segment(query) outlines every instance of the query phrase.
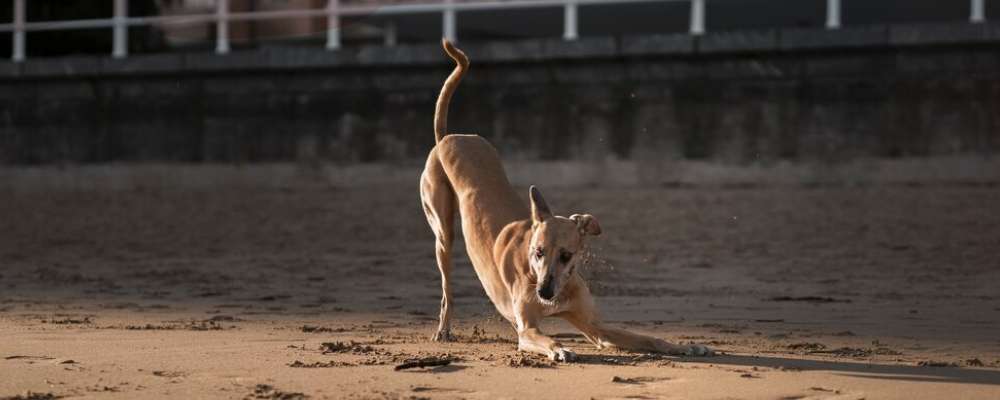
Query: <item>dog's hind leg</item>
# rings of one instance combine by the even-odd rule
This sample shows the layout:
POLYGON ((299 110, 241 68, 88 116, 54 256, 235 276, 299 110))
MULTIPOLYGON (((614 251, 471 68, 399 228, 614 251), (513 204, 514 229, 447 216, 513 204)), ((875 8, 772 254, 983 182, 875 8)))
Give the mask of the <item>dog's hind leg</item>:
POLYGON ((452 297, 449 282, 452 265, 451 255, 454 236, 454 218, 456 211, 457 202, 455 194, 440 162, 433 149, 421 178, 420 192, 424 210, 429 224, 436 237, 436 259, 441 274, 442 294, 439 324, 438 329, 432 337, 433 341, 452 341, 452 336, 450 332, 451 304, 452 297))

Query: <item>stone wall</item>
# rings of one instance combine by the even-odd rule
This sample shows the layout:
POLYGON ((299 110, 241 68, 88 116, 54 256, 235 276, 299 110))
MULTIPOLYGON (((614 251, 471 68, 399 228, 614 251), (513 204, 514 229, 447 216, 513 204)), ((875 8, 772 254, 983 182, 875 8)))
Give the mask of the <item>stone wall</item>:
MULTIPOLYGON (((706 34, 701 37, 678 35, 590 38, 568 43, 557 39, 462 44, 472 60, 472 69, 452 102, 451 131, 480 133, 490 139, 507 158, 537 160, 586 160, 627 159, 653 163, 681 159, 702 159, 734 165, 768 165, 782 160, 836 162, 864 157, 908 157, 997 153, 1000 144, 1000 26, 988 24, 867 27, 833 31, 800 29, 706 34)), ((296 160, 348 163, 375 161, 411 161, 422 158, 433 144, 432 119, 435 98, 450 66, 437 44, 390 47, 366 47, 329 52, 314 48, 271 48, 225 55, 191 53, 135 56, 122 60, 94 57, 30 60, 21 64, 0 62, 0 164, 93 163, 120 161, 261 162, 296 160)))

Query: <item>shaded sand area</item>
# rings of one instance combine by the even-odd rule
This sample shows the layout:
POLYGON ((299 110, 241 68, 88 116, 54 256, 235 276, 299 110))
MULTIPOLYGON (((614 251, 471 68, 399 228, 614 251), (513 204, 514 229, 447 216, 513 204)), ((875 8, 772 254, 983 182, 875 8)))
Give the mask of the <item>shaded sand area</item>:
POLYGON ((581 363, 556 365, 545 359, 517 352, 513 330, 492 310, 464 254, 455 265, 457 343, 431 343, 440 296, 431 235, 423 219, 415 184, 357 187, 294 184, 282 189, 175 189, 13 193, 0 200, 0 397, 45 398, 45 394, 70 398, 396 398, 871 399, 998 399, 1000 388, 1000 188, 957 186, 666 188, 542 188, 557 214, 587 211, 598 217, 606 234, 592 243, 595 258, 585 269, 606 320, 615 325, 680 342, 706 343, 724 354, 714 358, 682 358, 595 350, 562 321, 550 320, 544 328, 581 354, 581 363), (393 370, 401 362, 430 357, 451 359, 448 366, 393 370))

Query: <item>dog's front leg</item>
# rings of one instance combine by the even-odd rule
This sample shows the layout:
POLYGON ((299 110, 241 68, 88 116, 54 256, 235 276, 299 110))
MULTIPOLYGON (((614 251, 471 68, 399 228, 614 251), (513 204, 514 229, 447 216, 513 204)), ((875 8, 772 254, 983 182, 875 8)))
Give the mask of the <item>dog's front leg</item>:
POLYGON ((576 360, 576 354, 568 349, 564 348, 561 344, 550 337, 543 334, 536 328, 528 328, 520 329, 518 333, 518 349, 522 351, 538 353, 542 354, 555 361, 571 362, 576 360))
POLYGON ((565 348, 557 341, 541 332, 538 327, 538 322, 541 318, 541 314, 530 305, 519 305, 516 309, 516 315, 515 328, 518 334, 518 349, 521 351, 532 352, 542 354, 555 361, 571 362, 576 360, 576 354, 565 348))
POLYGON ((700 345, 685 346, 673 344, 661 339, 649 336, 638 334, 620 329, 607 327, 599 323, 593 325, 593 329, 604 344, 627 350, 655 352, 673 355, 696 356, 710 356, 714 353, 707 347, 700 345))
POLYGON ((577 302, 575 309, 561 316, 577 328, 592 342, 600 348, 605 347, 616 347, 624 350, 654 352, 676 355, 695 356, 710 356, 714 354, 709 348, 701 345, 684 346, 673 344, 659 338, 633 333, 625 330, 609 327, 600 322, 587 291, 581 294, 586 297, 577 302))

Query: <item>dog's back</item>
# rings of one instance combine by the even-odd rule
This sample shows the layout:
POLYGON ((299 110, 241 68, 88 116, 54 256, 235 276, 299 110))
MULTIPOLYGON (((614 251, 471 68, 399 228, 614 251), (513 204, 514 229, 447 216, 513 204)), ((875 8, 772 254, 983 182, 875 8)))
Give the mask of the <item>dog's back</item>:
POLYGON ((461 210, 463 229, 465 236, 473 235, 491 245, 505 225, 516 220, 525 219, 530 216, 530 211, 512 189, 497 151, 488 141, 477 135, 447 135, 447 117, 451 98, 469 66, 469 61, 464 53, 445 40, 442 44, 446 52, 456 63, 456 67, 444 83, 436 105, 434 123, 436 146, 431 152, 429 164, 436 158, 440 163, 455 193, 461 210), (489 214, 478 210, 492 210, 489 214))
POLYGON ((494 243, 501 230, 510 222, 530 218, 530 211, 521 199, 516 195, 506 175, 497 151, 488 141, 477 135, 448 135, 435 147, 435 151, 455 192, 461 211, 464 235, 476 235, 487 243, 494 243), (480 210, 491 210, 486 214, 480 210))

